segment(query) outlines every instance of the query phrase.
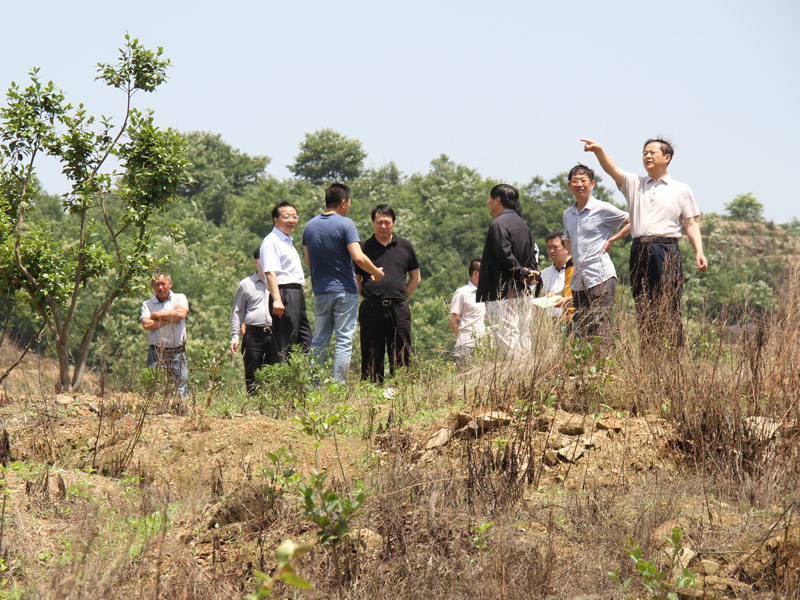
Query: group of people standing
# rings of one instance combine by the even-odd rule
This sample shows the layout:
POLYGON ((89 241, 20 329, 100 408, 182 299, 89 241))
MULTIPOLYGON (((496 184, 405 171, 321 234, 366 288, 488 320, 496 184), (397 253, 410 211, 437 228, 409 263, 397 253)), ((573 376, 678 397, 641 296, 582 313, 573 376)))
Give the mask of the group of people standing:
MULTIPOLYGON (((621 171, 598 143, 584 139, 584 150, 595 154, 603 170, 611 176, 628 201, 628 212, 591 196, 596 183, 592 169, 580 163, 570 170, 567 184, 576 201, 563 212, 563 230, 546 236, 547 252, 554 264, 539 272, 539 249, 529 228, 522 219, 518 189, 508 184, 495 185, 489 193, 487 205, 492 217, 481 258, 469 262, 469 283, 454 292, 449 323, 456 337, 455 357, 459 362, 466 359, 484 333, 484 314, 499 357, 519 357, 530 351, 530 296, 555 296, 549 314, 572 320, 574 336, 611 341, 610 316, 616 289, 616 272, 608 252, 614 241, 632 235, 630 271, 642 349, 667 340, 673 348, 682 345, 680 308, 683 274, 678 242, 683 228, 695 251, 698 270, 707 270, 698 221, 699 211, 689 186, 671 178, 667 169, 675 153, 670 142, 660 138, 647 140, 642 151, 646 177, 621 171)), ((255 273, 238 283, 231 316, 231 352, 242 350, 248 394, 257 393, 255 373, 261 366, 286 361, 294 345, 322 364, 331 338, 335 334, 332 377, 343 384, 349 367, 356 323, 360 322, 361 377, 382 384, 387 353, 391 370, 409 364, 411 353, 411 318, 408 302, 421 281, 419 262, 411 242, 394 234, 396 215, 391 207, 382 203, 371 211, 374 234, 362 244, 354 222, 346 216, 352 204, 349 186, 335 182, 325 191, 325 211, 308 221, 302 236, 305 264, 310 267, 314 301, 315 332, 313 336, 306 312, 304 267, 291 239, 298 226, 297 208, 288 201, 279 202, 272 211, 273 229, 254 253, 255 273)), ((148 366, 165 365, 186 392, 185 321, 189 305, 183 294, 172 294, 169 274, 157 273, 152 281, 155 297, 143 303, 141 321, 149 336, 148 366)))
POLYGON ((667 169, 675 153, 669 141, 659 138, 645 141, 642 160, 648 175, 640 176, 620 170, 599 144, 584 138, 584 151, 595 153, 602 168, 611 176, 627 200, 629 213, 591 196, 596 183, 593 170, 584 164, 575 165, 568 174, 568 186, 576 201, 563 214, 563 230, 547 235, 547 252, 553 264, 538 272, 538 248, 529 229, 522 219, 518 190, 507 184, 496 185, 489 194, 488 208, 492 218, 481 259, 470 262, 470 283, 455 292, 451 305, 450 326, 457 335, 455 355, 458 361, 468 356, 484 333, 484 307, 494 345, 500 357, 522 357, 530 348, 531 296, 557 296, 547 310, 552 315, 571 322, 570 334, 580 338, 597 339, 606 346, 611 342, 611 313, 616 291, 617 275, 608 251, 614 242, 631 234, 630 277, 640 337, 640 346, 645 352, 666 343, 673 349, 683 344, 680 305, 683 278, 682 263, 678 242, 683 228, 696 254, 696 266, 702 273, 708 268, 697 218, 700 213, 689 186, 672 178, 667 169))

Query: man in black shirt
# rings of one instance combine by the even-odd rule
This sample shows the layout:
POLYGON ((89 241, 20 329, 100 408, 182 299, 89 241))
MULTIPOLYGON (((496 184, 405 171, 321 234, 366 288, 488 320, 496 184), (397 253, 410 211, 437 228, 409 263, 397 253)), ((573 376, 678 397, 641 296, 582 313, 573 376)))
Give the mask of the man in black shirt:
POLYGON ((411 349, 411 318, 408 301, 419 285, 421 278, 418 258, 410 242, 393 234, 395 214, 389 205, 378 205, 371 213, 374 234, 362 244, 363 253, 378 267, 383 268, 384 278, 376 283, 367 273, 356 266, 356 279, 363 299, 359 311, 360 334, 362 358, 362 379, 369 379, 373 382, 382 383, 384 379, 384 354, 388 349, 390 373, 394 373, 395 366, 406 366, 410 363, 411 349))
POLYGON ((493 220, 490 225, 484 246, 476 298, 477 302, 486 302, 487 317, 498 354, 502 358, 507 356, 512 357, 530 349, 528 306, 525 298, 529 284, 538 273, 538 247, 530 230, 520 216, 521 210, 517 188, 507 184, 500 184, 491 189, 488 201, 488 208, 493 220))

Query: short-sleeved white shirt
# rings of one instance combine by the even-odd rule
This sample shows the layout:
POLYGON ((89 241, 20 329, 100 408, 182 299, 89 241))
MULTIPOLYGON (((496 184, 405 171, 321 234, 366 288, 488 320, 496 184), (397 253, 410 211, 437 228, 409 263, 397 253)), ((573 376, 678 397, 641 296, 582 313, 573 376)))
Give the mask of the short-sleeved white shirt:
MULTIPOLYGON (((185 318, 168 324, 158 329, 154 330, 148 330, 148 344, 165 348, 171 348, 178 347, 185 343, 186 337, 185 318)), ((159 301, 157 297, 155 296, 145 301, 142 306, 140 320, 146 317, 149 318, 152 312, 158 312, 169 311, 178 306, 182 306, 188 308, 188 301, 185 295, 177 293, 170 292, 170 296, 163 302, 159 301)))
POLYGON ((681 237, 682 219, 699 216, 700 212, 689 186, 674 179, 668 174, 658 180, 625 172, 620 189, 627 199, 631 221, 631 234, 633 238, 646 236, 681 237))
POLYGON ((604 244, 613 233, 623 225, 628 218, 628 213, 607 202, 590 197, 584 209, 578 213, 577 203, 569 207, 563 213, 564 239, 570 240, 574 266, 574 270, 571 285, 572 290, 585 290, 590 289, 616 276, 613 261, 608 253, 602 253, 604 244))
POLYGON ((275 273, 278 285, 293 284, 303 285, 305 281, 302 265, 299 255, 292 243, 292 237, 285 234, 276 228, 271 231, 264 239, 260 247, 260 261, 262 269, 265 273, 271 271, 275 273))
POLYGON ((471 281, 455 291, 451 302, 450 313, 457 314, 460 318, 456 343, 456 347, 475 347, 476 340, 482 338, 485 334, 485 303, 476 303, 476 292, 477 288, 471 281))

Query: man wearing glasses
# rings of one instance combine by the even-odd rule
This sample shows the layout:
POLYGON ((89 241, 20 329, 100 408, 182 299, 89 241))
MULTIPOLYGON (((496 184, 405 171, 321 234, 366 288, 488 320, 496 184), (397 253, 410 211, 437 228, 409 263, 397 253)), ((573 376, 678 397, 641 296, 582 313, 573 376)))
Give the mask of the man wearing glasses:
POLYGON ((264 239, 260 248, 261 275, 268 288, 270 297, 269 306, 272 319, 272 332, 280 362, 286 362, 293 345, 300 345, 305 352, 310 348, 312 336, 307 314, 304 292, 305 277, 299 255, 293 245, 292 236, 298 225, 298 214, 295 206, 288 201, 281 201, 273 209, 272 213, 274 228, 264 239))
POLYGON ((579 163, 568 173, 568 186, 576 201, 563 213, 564 237, 565 249, 573 255, 574 269, 570 283, 574 309, 574 329, 576 337, 591 340, 596 337, 601 337, 601 343, 608 344, 611 340, 611 315, 615 295, 617 278, 615 268, 608 252, 614 242, 628 235, 630 230, 628 213, 608 203, 592 197, 595 182, 593 169, 579 163))

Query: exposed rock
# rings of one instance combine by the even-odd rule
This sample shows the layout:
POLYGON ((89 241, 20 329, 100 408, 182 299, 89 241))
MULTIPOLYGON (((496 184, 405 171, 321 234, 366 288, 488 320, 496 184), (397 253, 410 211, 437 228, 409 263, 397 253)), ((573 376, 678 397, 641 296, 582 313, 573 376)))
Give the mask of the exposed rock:
POLYGON ((763 443, 773 439, 777 434, 780 428, 780 424, 776 420, 761 416, 751 416, 744 419, 744 428, 750 438, 758 442, 763 443))
POLYGON ((539 415, 534 418, 532 422, 533 429, 540 432, 545 432, 550 431, 553 426, 553 423, 555 419, 554 415, 549 412, 548 413, 539 415))
POLYGON ((475 420, 480 428, 485 432, 509 425, 512 421, 512 417, 506 413, 501 411, 490 411, 476 416, 475 420))
POLYGON ((55 397, 55 403, 62 406, 68 406, 74 402, 74 398, 70 396, 60 394, 55 397))
POLYGON ((352 531, 351 535, 354 541, 362 548, 370 552, 375 552, 380 550, 383 546, 383 539, 381 535, 367 528, 360 528, 352 531))
POLYGON ((597 429, 609 431, 618 432, 622 430, 622 422, 615 417, 611 416, 599 419, 596 423, 597 429))
POLYGON ((576 421, 572 420, 561 424, 558 429, 561 434, 572 436, 582 435, 585 431, 585 427, 583 422, 576 421))
POLYGON ((580 444, 573 443, 569 445, 562 448, 558 451, 558 456, 559 456, 568 462, 576 462, 584 454, 585 450, 580 444))
POLYGON ((705 559, 698 562, 697 566, 699 573, 706 576, 711 575, 718 575, 721 568, 720 564, 715 561, 705 559))
POLYGON ((445 445, 451 438, 450 428, 441 428, 433 435, 428 439, 424 446, 425 449, 427 450, 445 445))
POLYGON ((555 466, 559 464, 558 453, 554 450, 546 450, 542 458, 545 464, 551 466, 555 466))

